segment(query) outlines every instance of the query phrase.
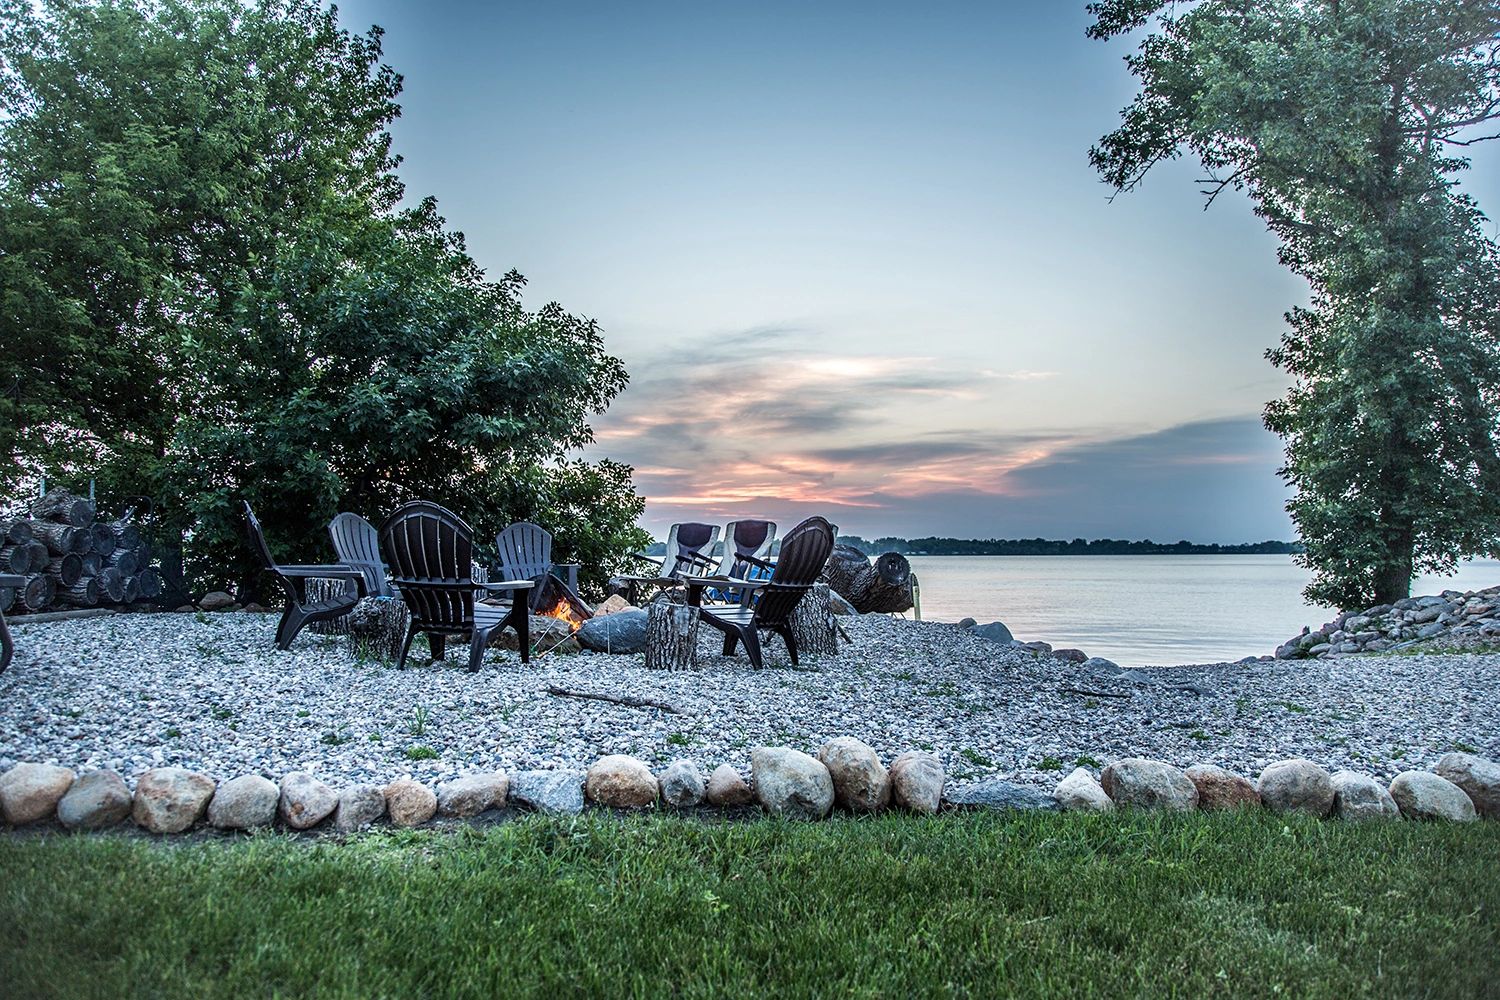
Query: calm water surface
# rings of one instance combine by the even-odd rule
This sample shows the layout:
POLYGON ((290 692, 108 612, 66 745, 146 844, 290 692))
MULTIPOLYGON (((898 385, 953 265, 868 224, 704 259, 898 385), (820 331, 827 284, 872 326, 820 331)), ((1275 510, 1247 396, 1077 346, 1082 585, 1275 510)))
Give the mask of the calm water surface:
MULTIPOLYGON (((1287 556, 1262 555, 1204 556, 985 556, 909 557, 920 579, 923 618, 953 622, 967 616, 982 622, 1002 620, 1021 641, 1040 639, 1059 647, 1072 646, 1129 666, 1219 662, 1268 653, 1307 624, 1313 628, 1332 618, 1335 610, 1307 605, 1300 594, 1310 576, 1287 556)), ((1472 590, 1500 584, 1500 561, 1478 560, 1462 565, 1454 578, 1423 577, 1414 583, 1413 594, 1430 594, 1445 589, 1472 590)))

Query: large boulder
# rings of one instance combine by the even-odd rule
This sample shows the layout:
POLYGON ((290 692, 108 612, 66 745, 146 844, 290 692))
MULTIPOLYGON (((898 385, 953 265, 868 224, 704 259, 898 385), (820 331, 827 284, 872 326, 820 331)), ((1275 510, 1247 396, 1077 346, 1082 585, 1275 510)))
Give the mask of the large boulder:
POLYGON ((0 776, 0 811, 8 824, 20 826, 52 817, 58 804, 74 783, 76 774, 69 769, 51 764, 31 763, 19 763, 0 776))
MULTIPOLYGON (((645 763, 628 755, 608 755, 601 758, 587 769, 583 791, 589 800, 608 807, 622 809, 646 808, 655 805, 659 794, 659 781, 645 763)), ((617 618, 626 613, 622 612, 609 618, 617 618)))
POLYGON ((734 807, 747 805, 754 799, 754 792, 735 768, 728 764, 722 764, 712 772, 705 787, 705 800, 708 804, 721 807, 734 807))
POLYGON ((1184 772, 1198 791, 1198 804, 1200 809, 1209 810, 1253 807, 1261 805, 1260 796, 1255 787, 1249 780, 1215 765, 1205 764, 1194 764, 1184 772))
POLYGON ((277 784, 260 775, 242 775, 224 783, 217 788, 208 806, 207 819, 212 826, 222 829, 249 829, 271 825, 275 818, 282 792, 277 784))
POLYGON ((386 798, 381 786, 370 784, 357 784, 341 790, 334 816, 334 828, 341 833, 349 833, 368 828, 383 817, 386 812, 386 798))
POLYGON ((580 627, 574 636, 582 647, 597 652, 624 654, 635 654, 645 650, 648 612, 638 608, 632 608, 604 616, 591 618, 580 627))
POLYGON ((1397 775, 1390 787, 1390 793, 1403 815, 1409 818, 1464 822, 1476 820, 1477 814, 1473 802, 1463 789, 1448 779, 1432 773, 1417 771, 1406 771, 1397 775))
POLYGON ((509 799, 516 804, 545 813, 561 815, 573 815, 581 812, 584 806, 584 791, 585 773, 577 770, 531 770, 511 773, 510 778, 509 799))
POLYGON ((758 801, 769 813, 803 819, 821 819, 829 813, 834 801, 834 784, 827 767, 809 755, 790 748, 755 747, 751 753, 752 782, 758 801))
POLYGON ((962 786, 950 786, 943 792, 943 801, 955 808, 1010 810, 1056 810, 1060 806, 1053 796, 1033 787, 997 779, 992 779, 962 786))
POLYGON ((84 773, 68 790, 56 806, 57 819, 66 827, 73 829, 100 829, 113 826, 121 822, 130 814, 132 801, 131 792, 121 776, 113 770, 97 770, 84 773))
POLYGON ((1195 809, 1198 803, 1198 793, 1196 787, 1183 771, 1167 763, 1139 758, 1126 758, 1112 763, 1105 768, 1101 777, 1101 785, 1116 805, 1122 807, 1187 811, 1195 809))
POLYGON ((1333 815, 1342 820, 1351 821, 1398 818, 1400 814, 1399 808, 1385 787, 1370 776, 1347 770, 1343 770, 1332 775, 1331 780, 1334 790, 1333 815))
POLYGON ((1313 762, 1299 757, 1275 762, 1264 769, 1259 780, 1258 789, 1262 802, 1267 808, 1277 812, 1302 812, 1321 817, 1329 816, 1334 806, 1335 791, 1329 773, 1313 762))
POLYGON ((926 751, 914 750, 899 755, 892 763, 889 770, 894 804, 921 814, 932 814, 937 812, 941 803, 945 777, 943 766, 936 756, 926 751))
POLYGON ((1468 753, 1453 752, 1444 755, 1434 768, 1433 772, 1462 788, 1472 801, 1479 816, 1500 820, 1500 764, 1468 753))
POLYGON ((446 817, 467 818, 476 816, 491 808, 500 808, 505 805, 509 787, 508 778, 504 770, 486 773, 468 775, 439 785, 437 791, 438 813, 446 817))
POLYGON ((1053 792, 1053 797, 1061 808, 1066 811, 1097 812, 1106 812, 1114 809, 1114 803, 1105 792, 1100 784, 1086 768, 1078 767, 1058 783, 1053 792))
POLYGON ((659 782, 662 800, 668 805, 680 808, 686 808, 699 805, 703 800, 706 792, 704 780, 695 763, 689 760, 678 760, 671 764, 660 773, 659 782))
POLYGON ((891 794, 889 775, 873 748, 853 737, 840 737, 829 741, 821 748, 818 758, 828 770, 834 785, 836 805, 854 812, 874 812, 889 805, 891 794))
POLYGON ((132 803, 132 815, 135 822, 152 833, 169 834, 185 831, 203 817, 215 791, 215 783, 205 775, 178 767, 163 767, 149 770, 138 779, 132 803))
POLYGON ((434 792, 425 785, 409 778, 402 778, 385 785, 384 792, 386 810, 393 825, 401 827, 413 827, 421 825, 432 819, 437 809, 437 798, 434 792))
POLYGON ((977 637, 987 639, 1003 645, 1009 645, 1014 638, 1011 632, 1002 622, 994 621, 986 624, 976 625, 971 628, 970 632, 977 637))
POLYGON ((281 783, 278 812, 283 822, 292 829, 305 830, 317 825, 333 813, 338 803, 338 793, 330 786, 304 771, 293 771, 284 776, 281 783))
POLYGON ((622 611, 635 609, 621 594, 612 594, 596 607, 593 612, 593 617, 605 617, 622 611))

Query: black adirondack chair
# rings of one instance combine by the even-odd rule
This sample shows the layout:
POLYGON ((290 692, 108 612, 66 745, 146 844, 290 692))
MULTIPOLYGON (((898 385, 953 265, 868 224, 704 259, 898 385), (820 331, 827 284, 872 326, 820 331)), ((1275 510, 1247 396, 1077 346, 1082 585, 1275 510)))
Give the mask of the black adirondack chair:
MULTIPOLYGON (((0 672, 4 671, 12 660, 14 652, 14 642, 4 617, 3 611, 0 611, 0 672)), ((0 588, 10 588, 18 590, 26 585, 26 577, 17 575, 0 575, 0 588)))
POLYGON ((773 572, 768 580, 731 580, 727 578, 691 578, 687 580, 689 603, 699 607, 700 620, 725 634, 724 656, 732 656, 741 641, 753 666, 762 667, 763 661, 758 632, 763 629, 782 636, 794 666, 799 662, 794 635, 789 628, 789 619, 798 602, 811 588, 824 568, 834 545, 834 529, 825 518, 813 517, 800 523, 785 537, 773 572), (758 601, 752 606, 747 604, 701 607, 703 588, 711 586, 722 589, 726 586, 758 592, 758 601))
POLYGON ((393 574, 393 584, 411 612, 411 622, 399 653, 398 666, 404 666, 411 641, 417 632, 426 633, 434 661, 444 659, 446 636, 470 636, 469 671, 479 671, 483 653, 493 633, 508 626, 515 629, 523 662, 529 662, 528 601, 517 595, 533 587, 530 580, 511 580, 477 583, 472 579, 473 531, 457 514, 429 501, 413 501, 399 507, 379 528, 380 552, 393 574), (476 589, 512 594, 510 608, 494 607, 474 601, 476 589))
MULTIPOLYGON (((712 553, 719 536, 719 526, 693 522, 684 522, 671 525, 660 572, 653 576, 627 576, 622 578, 627 588, 626 597, 631 604, 637 605, 654 591, 680 585, 686 577, 717 572, 721 561, 713 558, 712 553)), ((638 555, 639 559, 655 561, 653 557, 638 555)))
POLYGON ((336 618, 348 613, 364 594, 363 576, 350 565, 344 563, 321 565, 287 565, 277 563, 271 553, 258 520, 248 502, 243 502, 247 530, 252 544, 268 570, 275 575, 288 600, 277 630, 277 648, 287 650, 303 627, 314 622, 336 618), (345 580, 354 584, 354 589, 316 600, 307 599, 306 580, 315 579, 345 580))
POLYGON ((378 535, 375 528, 365 519, 353 513, 339 513, 330 523, 328 530, 335 551, 340 561, 353 567, 363 577, 366 595, 377 597, 393 597, 394 593, 387 579, 386 568, 380 556, 378 535))
POLYGON ((543 585, 549 576, 555 576, 559 570, 567 574, 556 578, 565 587, 572 598, 577 599, 578 575, 579 566, 575 564, 554 564, 551 559, 552 535, 538 525, 528 522, 516 522, 497 534, 496 541, 500 564, 499 571, 502 578, 509 579, 529 579, 534 585, 531 595, 532 610, 541 610, 537 603, 546 599, 547 590, 543 585))

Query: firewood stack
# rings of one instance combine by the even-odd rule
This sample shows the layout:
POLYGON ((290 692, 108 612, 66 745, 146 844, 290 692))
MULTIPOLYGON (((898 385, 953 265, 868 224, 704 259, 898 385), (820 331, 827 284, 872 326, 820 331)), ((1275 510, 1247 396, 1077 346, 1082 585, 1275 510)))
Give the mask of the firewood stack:
POLYGON ((30 504, 26 516, 0 516, 0 573, 25 576, 26 584, 19 588, 0 588, 0 612, 20 614, 129 604, 158 597, 164 584, 159 569, 152 565, 152 554, 131 509, 118 521, 99 521, 91 501, 60 491, 53 491, 30 504))

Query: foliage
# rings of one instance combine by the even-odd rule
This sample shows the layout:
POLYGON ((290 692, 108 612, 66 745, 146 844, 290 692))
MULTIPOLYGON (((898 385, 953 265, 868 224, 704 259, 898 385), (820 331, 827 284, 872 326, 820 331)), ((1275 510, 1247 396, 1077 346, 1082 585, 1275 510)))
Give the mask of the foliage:
POLYGON ((13 836, 0 840, 0 923, 16 931, 0 937, 0 976, 10 998, 118 996, 124 982, 135 995, 392 997, 661 995, 706 996, 1481 996, 1490 994, 1500 970, 1500 880, 1487 876, 1500 845, 1500 824, 1340 823, 1262 813, 1221 814, 1004 815, 891 816, 810 823, 598 816, 539 818, 449 832, 389 830, 340 839, 257 835, 166 842, 115 836, 13 836))
POLYGON ((1500 553, 1500 351, 1500 251, 1482 234, 1483 215, 1455 186, 1463 146, 1489 137, 1478 129, 1500 117, 1500 3, 1441 0, 1275 0, 1166 3, 1159 0, 1109 0, 1089 5, 1097 20, 1090 33, 1100 39, 1152 25, 1127 61, 1143 87, 1118 128, 1091 150, 1092 162, 1118 191, 1131 190, 1159 162, 1190 152, 1206 166, 1208 202, 1227 189, 1243 189, 1281 242, 1280 260, 1311 284, 1311 305, 1288 313, 1289 329, 1267 357, 1295 378, 1291 390, 1266 408, 1265 423, 1288 443, 1284 476, 1298 490, 1289 507, 1307 549, 1301 560, 1315 571, 1308 598, 1353 608, 1406 596, 1415 572, 1449 572, 1462 556, 1500 553))
POLYGON ((157 496, 171 535, 191 538, 187 571, 206 583, 245 579, 255 568, 243 540, 238 498, 256 506, 278 556, 307 562, 327 559, 326 522, 341 509, 375 521, 408 498, 434 498, 469 518, 483 539, 523 509, 560 535, 560 547, 608 564, 630 548, 629 525, 642 509, 624 466, 564 460, 565 453, 592 440, 589 420, 627 384, 623 365, 605 352, 598 326, 553 304, 531 312, 522 307, 520 274, 489 281, 429 199, 406 204, 386 128, 399 113, 400 76, 381 62, 381 32, 351 35, 315 0, 104 0, 87 4, 0 0, 0 271, 5 295, 0 301, 0 381, 14 389, 0 406, 17 473, 77 479, 98 472, 107 493, 157 496))

